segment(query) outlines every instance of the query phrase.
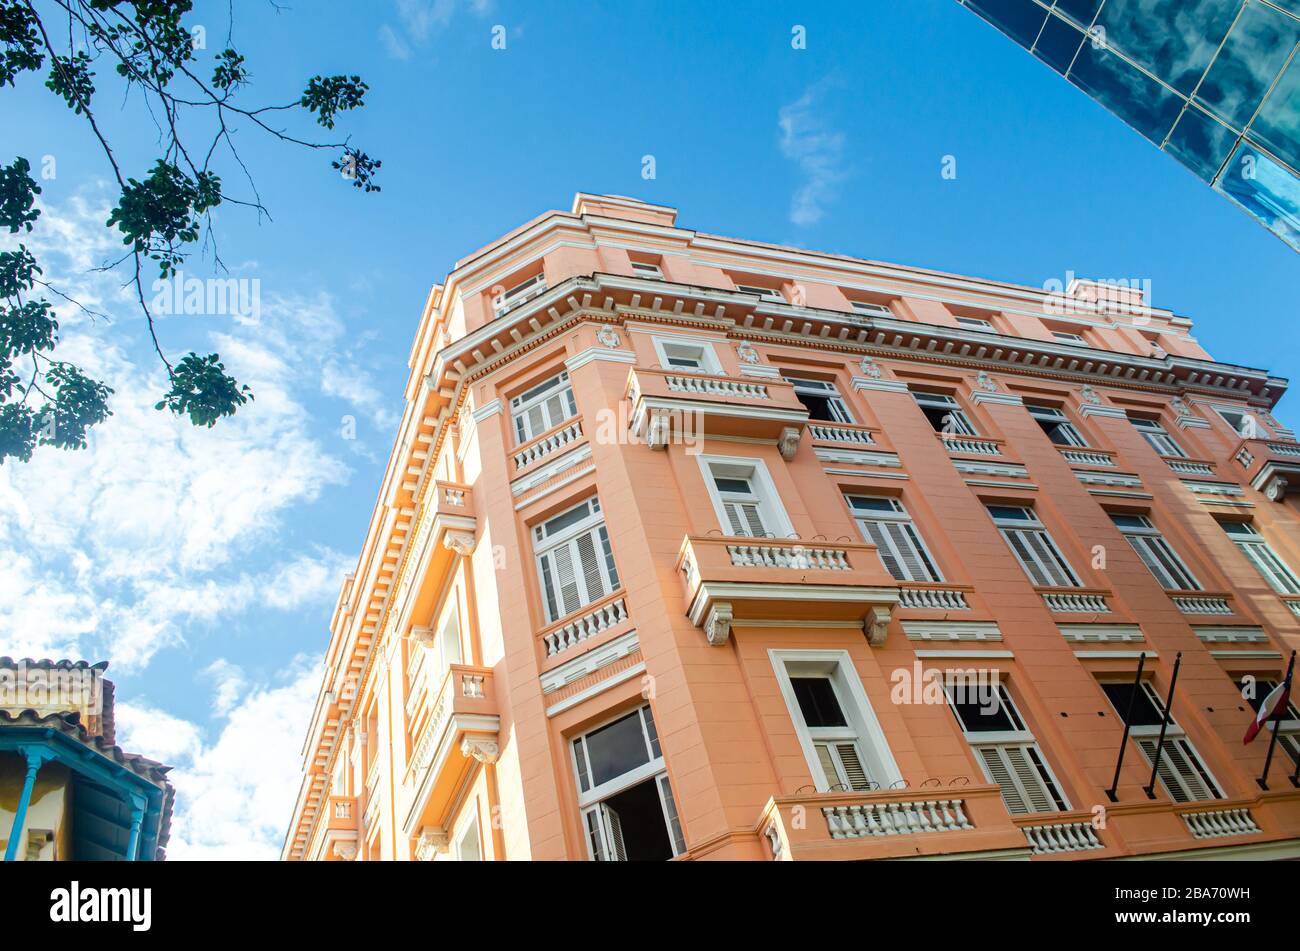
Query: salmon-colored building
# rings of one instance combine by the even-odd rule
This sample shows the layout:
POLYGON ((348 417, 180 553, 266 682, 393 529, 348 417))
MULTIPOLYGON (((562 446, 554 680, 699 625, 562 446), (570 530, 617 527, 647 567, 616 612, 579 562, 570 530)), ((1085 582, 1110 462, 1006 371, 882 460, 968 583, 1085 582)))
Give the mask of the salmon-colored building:
POLYGON ((676 210, 620 197, 579 194, 570 212, 548 212, 464 259, 429 297, 412 346, 404 415, 356 570, 345 580, 332 621, 325 676, 304 747, 304 778, 282 855, 295 860, 1082 858, 1300 857, 1300 714, 1284 707, 1266 789, 1260 785, 1271 734, 1241 741, 1300 641, 1300 443, 1270 412, 1287 384, 1264 371, 1215 362, 1194 339, 1190 319, 1152 306, 1141 286, 1082 281, 1046 290, 710 235, 678 226, 676 210))

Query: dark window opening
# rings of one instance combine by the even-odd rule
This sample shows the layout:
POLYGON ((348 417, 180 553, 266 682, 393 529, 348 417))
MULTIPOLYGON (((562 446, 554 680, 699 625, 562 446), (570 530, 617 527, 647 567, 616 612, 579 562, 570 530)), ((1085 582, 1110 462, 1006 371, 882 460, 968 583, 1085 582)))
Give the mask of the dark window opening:
POLYGON ((796 396, 809 412, 810 418, 814 420, 835 422, 839 421, 831 409, 831 400, 827 397, 796 392, 796 396))
POLYGON ((656 781, 652 779, 636 785, 604 801, 604 805, 616 815, 626 861, 665 861, 673 858, 673 850, 656 781))
POLYGON ((800 708, 806 726, 810 728, 827 727, 843 727, 847 725, 830 679, 826 677, 791 677, 791 684, 800 708))
POLYGON ((1128 726, 1160 726, 1163 722, 1163 710, 1154 703, 1146 690, 1139 688, 1134 699, 1134 684, 1130 682, 1102 683, 1101 687, 1121 717, 1130 716, 1128 726), (1132 711, 1129 715, 1130 699, 1133 699, 1132 711))

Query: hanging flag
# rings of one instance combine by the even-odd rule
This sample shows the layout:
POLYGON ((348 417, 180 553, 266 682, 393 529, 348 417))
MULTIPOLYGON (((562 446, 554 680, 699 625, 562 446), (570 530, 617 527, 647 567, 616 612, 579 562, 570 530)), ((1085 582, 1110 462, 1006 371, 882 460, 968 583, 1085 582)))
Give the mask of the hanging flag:
POLYGON ((1278 686, 1266 696, 1260 706, 1255 719, 1248 728, 1243 739, 1243 744, 1249 744, 1258 734, 1264 726, 1280 708, 1284 708, 1289 699, 1290 687, 1289 682, 1284 682, 1278 686))

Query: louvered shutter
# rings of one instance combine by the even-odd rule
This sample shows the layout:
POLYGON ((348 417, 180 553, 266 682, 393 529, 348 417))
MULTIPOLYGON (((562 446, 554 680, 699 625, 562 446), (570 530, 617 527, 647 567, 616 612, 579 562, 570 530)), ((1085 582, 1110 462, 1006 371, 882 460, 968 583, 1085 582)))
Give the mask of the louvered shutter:
POLYGON ((1125 535, 1135 551, 1165 589, 1176 590, 1200 590, 1200 585, 1164 539, 1156 535, 1125 535))
POLYGON ((724 507, 731 525, 732 535, 739 536, 761 538, 768 535, 762 520, 758 504, 741 502, 725 502, 724 507))
MULTIPOLYGON (((1219 798, 1219 794, 1201 764, 1195 751, 1185 739, 1167 739, 1163 748, 1157 774, 1173 799, 1178 803, 1219 798)), ((1138 744, 1150 762, 1154 762, 1158 745, 1158 737, 1138 738, 1138 744)))
POLYGON ((1012 772, 1009 766, 1004 760, 999 747, 979 747, 976 751, 982 761, 991 780, 1001 788, 1003 798, 1009 812, 1013 815, 1027 814, 1029 810, 1012 776, 1012 772))
POLYGON ((601 817, 599 808, 593 808, 586 813, 587 830, 593 855, 596 861, 608 861, 600 826, 601 817))
POLYGON ((680 854, 686 851, 683 832, 669 781, 667 775, 661 775, 657 780, 663 806, 673 840, 675 854, 680 854))
POLYGON ((815 746, 819 762, 823 772, 823 777, 828 789, 833 789, 842 783, 839 777, 834 758, 831 752, 830 745, 825 743, 819 743, 815 746))
POLYGON ((558 547, 549 555, 555 567, 561 616, 569 614, 582 606, 577 578, 574 571, 572 547, 574 543, 570 541, 558 547))
POLYGON ((1275 591, 1286 594, 1300 593, 1300 582, 1291 571, 1266 544, 1255 542, 1244 542, 1233 539, 1237 545, 1275 591))
POLYGON ((870 783, 865 770, 862 765, 856 745, 852 743, 836 743, 835 749, 843 769, 844 774, 851 789, 858 791, 866 791, 870 790, 870 783))
POLYGON ((909 580, 894 550, 887 533, 884 528, 884 523, 860 518, 859 522, 867 538, 877 547, 879 556, 887 572, 894 578, 900 580, 909 580))
POLYGON ((605 826, 609 848, 609 860, 616 861, 627 861, 620 819, 617 812, 606 804, 602 802, 599 807, 605 826))
POLYGON ((1056 549, 1054 543, 1045 531, 1035 530, 1002 528, 1002 534, 1035 584, 1042 586, 1077 586, 1078 582, 1066 568, 1062 557, 1056 549))
POLYGON ((599 565, 594 533, 589 532, 575 538, 572 543, 579 558, 585 589, 584 603, 589 604, 601 598, 607 593, 599 565))
POLYGON ((992 781, 998 784, 1009 812, 1014 815, 1054 811, 1064 807, 1064 802, 1060 801, 1050 785, 1051 781, 1032 746, 1026 745, 977 746, 976 750, 992 781))

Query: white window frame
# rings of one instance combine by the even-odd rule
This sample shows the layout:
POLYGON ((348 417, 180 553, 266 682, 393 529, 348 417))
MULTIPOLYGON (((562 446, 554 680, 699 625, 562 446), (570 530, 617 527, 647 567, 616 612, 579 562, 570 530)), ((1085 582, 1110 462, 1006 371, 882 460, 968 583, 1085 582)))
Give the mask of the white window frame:
MULTIPOLYGON (((1170 714, 1165 732, 1165 742, 1161 757, 1161 766, 1172 771, 1185 798, 1180 800, 1170 787, 1166 777, 1157 770, 1157 777, 1171 799, 1177 802, 1211 801, 1224 798, 1224 787, 1211 772, 1205 761, 1174 717, 1170 714), (1203 782, 1208 780, 1207 791, 1212 795, 1204 796, 1193 795, 1195 791, 1186 786, 1177 770, 1167 758, 1171 747, 1177 749, 1177 755, 1191 758, 1193 770, 1200 775, 1203 782)), ((1129 726, 1129 734, 1142 754, 1149 768, 1155 759, 1146 746, 1153 741, 1158 745, 1162 726, 1158 724, 1129 726)), ((1163 716, 1165 709, 1164 701, 1149 680, 1142 680, 1140 688, 1157 712, 1163 716)), ((1117 709, 1111 700, 1111 707, 1115 708, 1122 724, 1127 711, 1117 709)), ((1124 681, 1108 678, 1100 683, 1123 683, 1124 681)))
POLYGON ((850 304, 854 311, 861 314, 873 317, 893 317, 893 310, 887 305, 866 301, 850 300, 850 304))
POLYGON ((1143 437, 1157 454, 1168 457, 1181 458, 1188 458, 1187 454, 1176 440, 1168 432, 1159 421, 1141 417, 1130 416, 1129 420, 1134 427, 1143 437))
POLYGON ((765 529, 772 539, 789 539, 795 535, 793 526, 783 506, 779 494, 763 460, 749 457, 698 455, 697 460, 721 529, 725 535, 731 536, 733 527, 725 507, 728 502, 743 502, 756 504, 765 529), (714 477, 747 479, 753 491, 749 497, 733 496, 718 489, 714 477))
POLYGON ((723 369, 717 355, 713 341, 685 335, 655 335, 652 340, 660 367, 665 370, 677 372, 692 372, 719 375, 723 375, 723 369), (697 367, 675 366, 670 363, 675 351, 679 352, 693 349, 698 350, 697 367))
POLYGON ((1027 809, 1023 812, 1016 811, 1003 789, 1003 803, 1011 815, 1034 815, 1071 810, 1067 793, 1010 695, 1005 684, 999 681, 994 688, 994 701, 1017 729, 996 731, 970 731, 955 706, 954 692, 958 683, 964 679, 959 671, 947 670, 944 677, 944 689, 949 708, 988 782, 1001 786, 992 773, 980 751, 986 749, 1004 752, 1009 749, 1019 750, 1030 768, 1041 767, 1039 794, 1055 807, 1046 810, 1032 808, 1033 793, 1026 787, 1024 779, 1010 767, 1004 755, 999 756, 1012 782, 1014 794, 1027 809))
MULTIPOLYGON (((962 406, 956 398, 946 394, 922 390, 912 390, 911 394, 919 409, 945 410, 953 420, 953 430, 947 435, 960 436, 978 436, 979 434, 962 406)), ((940 429, 935 431, 944 434, 944 430, 940 429)))
POLYGON ((646 279, 653 280, 664 280, 664 276, 660 265, 650 262, 646 262, 631 260, 630 265, 636 276, 646 279))
POLYGON ((1083 587, 1082 581, 1047 528, 1041 521, 1032 507, 1011 505, 986 505, 986 510, 1002 535, 1012 553, 1035 586, 1044 587, 1083 587), (1009 532, 1029 534, 1039 538, 1051 551, 1057 562, 1046 561, 1033 551, 1033 546, 1024 545, 1033 561, 1028 563, 1010 537, 1009 532), (1028 519, 1009 519, 994 515, 993 508, 1015 509, 1028 513, 1028 519), (1048 567, 1062 568, 1067 579, 1064 584, 1054 581, 1048 567))
POLYGON ((1086 338, 1081 334, 1073 332, 1051 330, 1050 332, 1057 341, 1075 344, 1087 344, 1086 338))
POLYGON ((1178 553, 1147 516, 1125 513, 1109 513, 1113 521, 1118 517, 1138 519, 1142 523, 1139 527, 1115 525, 1151 573, 1165 590, 1174 591, 1186 590, 1195 591, 1203 590, 1202 585, 1178 553), (1174 570, 1182 572, 1183 578, 1176 577, 1174 570), (1190 583, 1185 585, 1178 582, 1184 580, 1190 583), (1172 562, 1173 571, 1166 562, 1172 562))
POLYGON ((784 379, 793 385, 796 396, 802 394, 826 399, 830 407, 833 422, 843 423, 852 425, 856 423, 848 404, 834 382, 808 377, 786 375, 784 379))
POLYGON ((737 283, 735 286, 738 292, 754 294, 765 300, 773 302, 786 303, 786 299, 780 290, 753 285, 749 285, 737 283))
POLYGON ((632 787, 647 781, 655 781, 668 838, 675 857, 685 851, 684 835, 677 810, 650 704, 644 703, 631 710, 623 710, 602 720, 567 741, 581 813, 582 829, 590 860, 609 859, 621 845, 615 846, 604 801, 632 787), (583 791, 583 767, 578 756, 578 745, 582 745, 583 759, 589 771, 590 755, 586 745, 587 737, 608 725, 624 718, 631 714, 637 715, 648 761, 587 790, 583 791), (592 841, 594 834, 599 840, 599 845, 592 841))
POLYGON ((553 429, 578 415, 576 401, 568 371, 562 370, 526 388, 510 400, 512 426, 518 445, 522 445, 553 429), (542 411, 549 424, 534 431, 528 414, 537 406, 542 407, 542 411), (568 413, 558 419, 551 419, 552 413, 547 403, 556 396, 560 396, 562 408, 568 413))
POLYGON ((1058 443, 1049 436, 1044 428, 1044 433, 1054 445, 1077 448, 1090 448, 1088 443, 1076 425, 1062 409, 1042 404, 1026 404, 1026 409, 1034 420, 1041 426, 1046 423, 1056 426, 1065 434, 1066 442, 1058 443))
POLYGON ((457 861, 485 861, 481 829, 476 801, 471 801, 469 814, 467 818, 463 819, 453 833, 453 850, 457 861), (466 857, 465 842, 472 836, 475 850, 477 854, 471 857, 466 857))
POLYGON ((621 581, 612 552, 612 545, 598 496, 592 495, 532 527, 535 566, 542 598, 543 610, 549 624, 601 600, 621 587, 621 581), (591 535, 597 568, 604 591, 597 596, 591 597, 586 576, 580 563, 571 562, 580 604, 571 611, 565 611, 553 552, 584 535, 591 535), (574 523, 557 530, 552 534, 546 530, 550 524, 584 506, 589 508, 588 514, 574 523), (555 602, 554 611, 548 598, 546 579, 549 575, 553 579, 555 602))
POLYGON ((1212 407, 1216 414, 1242 439, 1269 439, 1273 436, 1260 419, 1259 415, 1248 408, 1217 406, 1212 407), (1253 419, 1254 423, 1254 435, 1248 436, 1243 430, 1246 417, 1253 419), (1239 427, 1230 420, 1228 413, 1241 417, 1243 426, 1239 427))
POLYGON ((1300 594, 1300 579, 1287 563, 1273 550, 1264 537, 1250 522, 1220 522, 1223 530, 1257 571, 1274 590, 1281 594, 1300 594), (1228 525, 1241 525, 1248 531, 1236 533, 1228 530, 1228 525))
POLYGON ((844 736, 856 743, 860 761, 868 778, 883 790, 901 784, 903 778, 883 730, 868 698, 850 654, 844 650, 797 650, 769 648, 768 655, 814 784, 819 792, 831 791, 815 746, 820 741, 805 724, 790 676, 825 676, 829 678, 849 727, 844 736))
POLYGON ((919 582, 943 582, 944 578, 938 563, 902 502, 895 497, 854 492, 845 493, 845 501, 865 541, 876 546, 881 555, 882 564, 889 571, 886 555, 895 563, 904 577, 900 577, 891 570, 890 575, 897 580, 919 582), (908 559, 900 552, 897 539, 883 530, 881 540, 874 539, 864 524, 866 522, 883 522, 903 525, 905 533, 913 543, 913 557, 924 567, 928 567, 927 577, 914 576, 915 572, 907 565, 908 559), (854 506, 853 499, 860 499, 885 502, 889 504, 891 510, 861 509, 854 506))
POLYGON ((543 293, 547 290, 547 284, 544 272, 539 273, 525 279, 505 290, 499 295, 493 298, 493 307, 495 314, 499 316, 516 306, 543 293))
POLYGON ((959 315, 954 317, 958 324, 969 329, 991 332, 995 330, 993 323, 989 319, 964 316, 959 315))

